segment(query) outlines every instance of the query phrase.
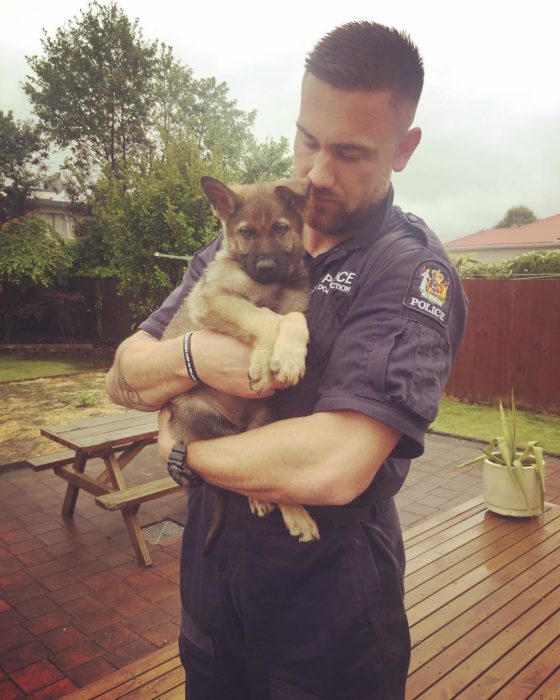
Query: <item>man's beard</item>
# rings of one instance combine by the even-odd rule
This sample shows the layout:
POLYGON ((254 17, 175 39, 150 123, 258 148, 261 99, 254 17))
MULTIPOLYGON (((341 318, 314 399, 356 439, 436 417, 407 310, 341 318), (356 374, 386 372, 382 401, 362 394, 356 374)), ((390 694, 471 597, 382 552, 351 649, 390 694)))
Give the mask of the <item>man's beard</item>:
POLYGON ((309 207, 306 216, 306 224, 318 232, 332 236, 347 236, 355 231, 364 221, 368 219, 375 209, 384 198, 386 193, 378 195, 372 202, 349 213, 342 203, 333 198, 328 190, 312 187, 309 207))

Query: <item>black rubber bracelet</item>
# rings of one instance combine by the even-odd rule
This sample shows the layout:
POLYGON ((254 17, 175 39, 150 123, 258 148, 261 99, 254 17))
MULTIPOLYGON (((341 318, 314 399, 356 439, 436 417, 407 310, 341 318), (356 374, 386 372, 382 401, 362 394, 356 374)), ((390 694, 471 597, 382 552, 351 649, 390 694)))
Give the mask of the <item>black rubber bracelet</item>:
POLYGON ((186 333, 183 340, 183 348, 185 363, 188 375, 191 380, 196 383, 201 382, 197 374, 192 357, 191 350, 191 338, 194 331, 186 333))

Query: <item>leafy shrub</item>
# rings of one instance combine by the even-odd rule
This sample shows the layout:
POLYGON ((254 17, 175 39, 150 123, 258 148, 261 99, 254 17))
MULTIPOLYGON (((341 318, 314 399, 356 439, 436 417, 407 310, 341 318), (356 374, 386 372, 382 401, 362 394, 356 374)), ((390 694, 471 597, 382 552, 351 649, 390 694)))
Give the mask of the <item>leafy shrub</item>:
POLYGON ((70 245, 63 242, 56 234, 53 228, 45 222, 34 216, 27 216, 9 221, 0 228, 0 291, 2 283, 9 283, 22 287, 31 287, 36 286, 47 287, 67 276, 73 261, 73 253, 70 245))
POLYGON ((537 277, 560 276, 560 252, 554 251, 532 251, 519 255, 512 259, 499 262, 484 263, 471 256, 451 257, 462 279, 482 278, 489 279, 506 279, 525 278, 533 276, 537 277))

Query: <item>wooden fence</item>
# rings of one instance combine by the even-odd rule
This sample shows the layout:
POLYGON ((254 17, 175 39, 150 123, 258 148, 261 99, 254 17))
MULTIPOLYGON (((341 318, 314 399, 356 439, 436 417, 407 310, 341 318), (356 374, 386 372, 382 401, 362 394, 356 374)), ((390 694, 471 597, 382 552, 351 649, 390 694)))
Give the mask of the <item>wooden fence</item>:
POLYGON ((502 280, 476 280, 463 280, 464 287, 470 302, 466 334, 445 390, 446 394, 473 402, 495 404, 498 398, 508 400, 512 387, 519 408, 560 413, 560 279, 502 280))
POLYGON ((65 285, 45 290, 32 288, 25 291, 6 283, 0 291, 0 342, 6 342, 83 342, 96 342, 117 343, 133 331, 133 318, 130 309, 130 297, 118 295, 116 280, 109 278, 73 278, 65 285))

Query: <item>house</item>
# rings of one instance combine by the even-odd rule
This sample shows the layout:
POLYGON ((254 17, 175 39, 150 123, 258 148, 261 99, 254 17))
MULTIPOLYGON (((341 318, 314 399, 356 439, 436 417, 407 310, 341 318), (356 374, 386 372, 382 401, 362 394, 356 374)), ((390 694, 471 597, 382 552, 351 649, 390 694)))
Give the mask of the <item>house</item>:
POLYGON ((77 207, 71 203, 63 191, 61 182, 54 178, 44 190, 36 190, 29 201, 29 212, 51 225, 63 241, 75 240, 77 224, 81 214, 77 212, 77 207))
POLYGON ((474 256, 483 263, 497 262, 513 258, 524 253, 531 252, 560 251, 560 214, 515 228, 498 228, 485 230, 445 242, 444 246, 449 253, 458 256, 474 256))

